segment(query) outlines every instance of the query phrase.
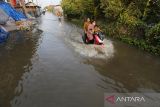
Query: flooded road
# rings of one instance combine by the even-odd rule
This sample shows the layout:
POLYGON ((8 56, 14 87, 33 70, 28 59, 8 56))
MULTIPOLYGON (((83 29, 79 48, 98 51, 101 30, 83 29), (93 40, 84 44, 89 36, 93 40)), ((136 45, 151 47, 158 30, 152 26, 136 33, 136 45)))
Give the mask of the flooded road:
POLYGON ((120 42, 107 39, 105 41, 105 47, 98 47, 91 45, 84 45, 80 38, 81 33, 81 29, 77 27, 69 22, 63 20, 60 22, 57 17, 47 12, 46 15, 39 18, 39 25, 37 26, 39 30, 36 30, 32 32, 25 33, 21 32, 13 33, 10 37, 6 44, 0 44, 0 107, 104 107, 104 93, 109 92, 160 92, 160 58, 151 55, 141 51, 133 47, 127 45, 120 42))

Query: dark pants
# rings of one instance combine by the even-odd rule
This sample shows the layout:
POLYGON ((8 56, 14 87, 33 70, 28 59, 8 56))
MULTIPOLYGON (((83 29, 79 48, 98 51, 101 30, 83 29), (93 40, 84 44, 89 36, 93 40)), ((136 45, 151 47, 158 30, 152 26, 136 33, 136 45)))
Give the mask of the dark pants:
POLYGON ((89 39, 88 44, 94 44, 94 39, 90 40, 89 39))
POLYGON ((85 44, 88 42, 86 41, 87 39, 87 34, 85 32, 82 36, 82 39, 85 44))
MULTIPOLYGON (((94 37, 93 38, 92 40, 88 40, 87 35, 85 32, 84 35, 82 37, 83 42, 86 44, 94 44, 94 37)), ((93 36, 94 36, 94 35, 93 36)))

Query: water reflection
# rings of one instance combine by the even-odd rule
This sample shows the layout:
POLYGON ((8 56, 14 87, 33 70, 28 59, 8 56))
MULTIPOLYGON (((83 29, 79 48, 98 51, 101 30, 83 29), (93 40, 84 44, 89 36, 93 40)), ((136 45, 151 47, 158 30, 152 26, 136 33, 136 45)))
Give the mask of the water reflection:
POLYGON ((106 89, 106 92, 160 92, 160 77, 159 79, 160 71, 159 65, 160 67, 160 59, 159 57, 155 57, 139 50, 133 47, 129 47, 128 45, 118 42, 114 42, 115 50, 116 51, 115 56, 110 59, 108 59, 107 63, 105 60, 101 59, 86 59, 84 62, 85 64, 92 65, 95 69, 101 75, 100 79, 105 82, 103 83, 98 85, 103 88, 106 89))
MULTIPOLYGON (((19 80, 21 80, 23 73, 28 71, 31 69, 32 63, 31 59, 33 56, 35 54, 38 43, 38 41, 40 34, 38 34, 39 36, 38 35, 37 37, 35 32, 33 36, 30 36, 33 34, 30 32, 26 33, 22 32, 12 32, 7 42, 3 44, 0 45, 0 107, 10 107, 10 100, 13 99, 13 98, 15 94, 15 90, 13 90, 17 87, 19 80)), ((23 90, 19 88, 18 92, 20 93, 23 90)), ((41 32, 39 30, 37 33, 39 33, 41 32)))

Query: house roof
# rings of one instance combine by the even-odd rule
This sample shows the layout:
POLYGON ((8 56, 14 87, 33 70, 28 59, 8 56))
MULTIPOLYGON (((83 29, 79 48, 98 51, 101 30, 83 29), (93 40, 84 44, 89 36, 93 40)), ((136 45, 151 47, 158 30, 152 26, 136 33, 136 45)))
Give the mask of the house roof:
POLYGON ((36 7, 41 8, 41 7, 32 2, 29 2, 25 4, 26 6, 31 7, 36 7))

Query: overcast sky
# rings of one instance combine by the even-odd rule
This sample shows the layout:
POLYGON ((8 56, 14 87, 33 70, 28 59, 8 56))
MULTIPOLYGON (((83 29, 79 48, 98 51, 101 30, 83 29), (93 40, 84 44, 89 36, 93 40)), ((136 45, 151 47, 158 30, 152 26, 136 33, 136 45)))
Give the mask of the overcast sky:
POLYGON ((38 2, 38 5, 42 6, 42 8, 48 5, 52 4, 56 5, 61 3, 59 2, 62 0, 36 0, 38 1, 34 0, 33 1, 37 4, 36 2, 38 2))

